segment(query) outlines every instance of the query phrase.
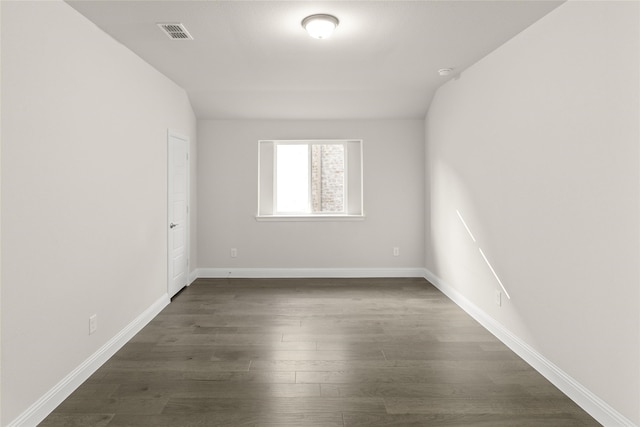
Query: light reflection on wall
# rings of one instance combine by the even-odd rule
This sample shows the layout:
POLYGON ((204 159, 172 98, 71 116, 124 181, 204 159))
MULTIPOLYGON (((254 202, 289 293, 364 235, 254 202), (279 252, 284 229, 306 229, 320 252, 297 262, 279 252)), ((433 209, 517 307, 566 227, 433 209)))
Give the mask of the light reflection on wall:
MULTIPOLYGON (((482 257, 496 279, 498 283, 504 292, 508 299, 512 299, 498 276, 493 267, 482 250, 482 248, 478 246, 478 249, 482 257)), ((456 212, 460 220, 464 226, 468 233, 474 243, 478 243, 477 242, 470 229, 459 210, 456 208, 456 212)))

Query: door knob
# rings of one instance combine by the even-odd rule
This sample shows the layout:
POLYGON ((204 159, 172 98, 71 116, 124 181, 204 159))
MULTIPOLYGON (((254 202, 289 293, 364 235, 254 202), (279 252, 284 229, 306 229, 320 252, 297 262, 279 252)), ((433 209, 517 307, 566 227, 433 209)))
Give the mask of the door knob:
POLYGON ((170 222, 170 228, 172 229, 178 226, 179 225, 172 222, 171 224, 170 222))

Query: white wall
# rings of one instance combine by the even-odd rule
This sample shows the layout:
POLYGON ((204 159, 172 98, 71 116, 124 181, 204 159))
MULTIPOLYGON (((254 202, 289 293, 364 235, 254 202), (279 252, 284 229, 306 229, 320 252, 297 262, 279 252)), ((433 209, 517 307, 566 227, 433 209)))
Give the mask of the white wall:
POLYGON ((198 183, 199 217, 198 268, 422 268, 424 256, 424 131, 422 120, 356 121, 198 121, 198 183), (364 209, 367 218, 363 221, 333 222, 257 222, 257 189, 258 139, 331 139, 351 138, 363 140, 364 172, 364 209), (400 248, 400 257, 393 257, 392 249, 395 245, 400 248), (238 249, 238 258, 230 258, 231 247, 238 249))
POLYGON ((195 152, 195 118, 185 92, 64 3, 63 2, 2 2, 2 381, 2 426, 10 422, 166 293, 166 197, 167 128, 171 128, 189 134, 195 152), (97 312, 98 332, 88 336, 88 318, 97 312))
MULTIPOLYGON (((2 374, 2 333, 1 335, 2 327, 2 309, 1 298, 0 301, 0 425, 2 425, 2 390, 1 386, 2 374)), ((1 112, 2 108, 2 104, 0 99, 0 207, 2 198, 1 190, 2 186, 1 159, 2 146, 1 142, 2 116, 1 112)), ((2 264, 1 243, 0 246, 0 299, 2 295, 2 264)), ((0 2, 0 52, 1 54, 2 38, 2 2, 0 2)), ((0 209, 0 240, 1 238, 1 232, 2 226, 1 222, 2 210, 0 209)), ((2 56, 0 53, 0 72, 2 69, 2 56)), ((2 89, 0 85, 0 95, 1 97, 2 89)), ((1 71, 0 73, 0 83, 1 81, 1 71)))
POLYGON ((635 2, 570 2, 566 3, 441 88, 436 95, 427 116, 426 129, 430 207, 427 217, 427 268, 628 419, 640 426, 640 383, 639 206, 639 4, 635 2), (498 286, 476 247, 480 245, 513 298, 500 308, 494 302, 494 291, 498 286), (455 212, 459 209, 477 240, 474 245, 455 212))

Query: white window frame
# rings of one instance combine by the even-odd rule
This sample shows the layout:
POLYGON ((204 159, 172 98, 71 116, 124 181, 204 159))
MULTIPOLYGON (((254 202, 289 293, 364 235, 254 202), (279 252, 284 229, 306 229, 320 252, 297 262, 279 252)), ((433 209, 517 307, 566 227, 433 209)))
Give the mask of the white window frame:
POLYGON ((258 140, 258 211, 255 220, 262 221, 326 221, 363 220, 365 216, 363 208, 363 158, 362 153, 363 141, 359 139, 338 139, 332 140, 325 139, 321 140, 258 140), (277 167, 276 158, 276 146, 285 144, 310 146, 315 145, 342 144, 345 150, 344 201, 345 210, 341 213, 326 213, 322 212, 314 213, 296 213, 276 212, 276 193, 277 189, 276 174, 277 167))

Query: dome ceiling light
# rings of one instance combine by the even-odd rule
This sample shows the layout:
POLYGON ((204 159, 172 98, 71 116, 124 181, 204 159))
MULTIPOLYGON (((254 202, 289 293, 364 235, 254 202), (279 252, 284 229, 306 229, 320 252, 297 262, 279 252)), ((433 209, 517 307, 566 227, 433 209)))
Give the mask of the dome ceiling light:
POLYGON ((326 14, 315 14, 306 17, 301 21, 302 26, 309 34, 311 36, 318 39, 325 39, 331 36, 331 35, 339 23, 339 20, 334 16, 326 14))

